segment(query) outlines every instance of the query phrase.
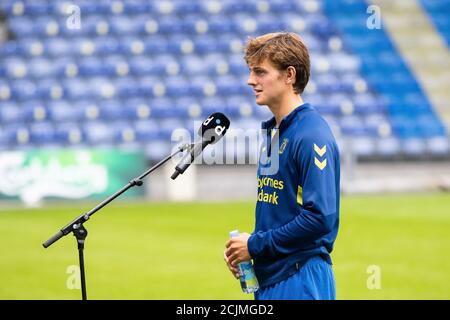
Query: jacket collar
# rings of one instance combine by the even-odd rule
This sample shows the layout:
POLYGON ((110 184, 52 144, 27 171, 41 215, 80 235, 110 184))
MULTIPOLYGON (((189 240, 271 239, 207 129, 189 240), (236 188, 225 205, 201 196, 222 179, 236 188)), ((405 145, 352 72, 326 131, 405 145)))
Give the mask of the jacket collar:
MULTIPOLYGON (((280 124, 279 129, 286 127, 291 123, 298 113, 304 110, 311 110, 314 108, 308 103, 304 103, 296 108, 283 118, 280 124)), ((270 120, 262 122, 262 129, 264 129, 269 130, 274 128, 276 124, 275 116, 274 118, 273 116, 270 120)))

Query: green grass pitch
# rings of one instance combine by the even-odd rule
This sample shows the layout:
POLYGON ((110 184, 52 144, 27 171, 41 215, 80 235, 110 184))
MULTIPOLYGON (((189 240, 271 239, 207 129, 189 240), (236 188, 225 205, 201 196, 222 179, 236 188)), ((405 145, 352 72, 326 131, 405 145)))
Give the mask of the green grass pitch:
MULTIPOLYGON (((85 251, 88 299, 253 299, 252 295, 242 294, 238 283, 228 271, 223 261, 224 246, 230 230, 251 231, 254 223, 254 202, 158 204, 121 202, 105 208, 94 215, 86 224, 89 233, 85 251)), ((341 207, 341 226, 332 256, 336 278, 338 299, 450 299, 450 196, 446 194, 410 194, 406 195, 343 196, 341 207), (379 267, 378 288, 369 289, 367 284, 375 283, 369 266, 379 267)), ((63 226, 77 216, 91 209, 95 204, 84 205, 54 205, 39 209, 3 209, 0 213, 0 299, 80 299, 80 290, 71 288, 77 282, 71 273, 70 265, 79 265, 75 238, 69 234, 46 250, 41 244, 63 226)))

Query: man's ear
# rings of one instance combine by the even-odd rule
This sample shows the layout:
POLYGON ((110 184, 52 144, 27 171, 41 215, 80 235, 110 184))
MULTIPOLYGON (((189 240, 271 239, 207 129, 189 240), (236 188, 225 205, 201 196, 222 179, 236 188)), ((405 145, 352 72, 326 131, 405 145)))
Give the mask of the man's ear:
POLYGON ((286 83, 289 84, 295 84, 296 80, 296 71, 294 67, 293 66, 289 66, 286 70, 286 83))

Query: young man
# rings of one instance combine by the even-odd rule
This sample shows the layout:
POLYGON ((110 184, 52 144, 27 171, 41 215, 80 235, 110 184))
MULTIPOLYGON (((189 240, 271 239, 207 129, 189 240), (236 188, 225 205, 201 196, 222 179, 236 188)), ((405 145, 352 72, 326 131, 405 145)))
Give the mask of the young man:
POLYGON ((226 244, 224 259, 232 273, 238 278, 237 264, 243 261, 253 259, 255 272, 261 288, 255 294, 255 299, 336 299, 335 284, 330 255, 337 235, 339 222, 340 164, 338 147, 329 126, 312 105, 303 102, 301 95, 308 82, 310 74, 310 63, 308 50, 299 36, 292 33, 271 33, 249 40, 246 48, 245 59, 249 67, 250 73, 247 83, 253 88, 257 105, 266 105, 274 115, 272 119, 262 124, 267 136, 261 152, 277 153, 278 159, 278 169, 275 173, 266 169, 274 163, 258 163, 258 200, 256 206, 256 217, 255 230, 251 235, 244 233, 237 237, 230 239, 226 244), (274 150, 276 138, 279 143, 278 150, 274 150))

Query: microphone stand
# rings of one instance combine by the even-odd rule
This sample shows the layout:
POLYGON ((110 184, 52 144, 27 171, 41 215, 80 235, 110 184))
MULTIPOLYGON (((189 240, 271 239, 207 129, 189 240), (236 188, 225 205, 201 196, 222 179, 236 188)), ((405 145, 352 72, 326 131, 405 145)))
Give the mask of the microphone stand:
POLYGON ((81 282, 82 294, 82 300, 87 300, 84 263, 84 243, 88 233, 83 224, 96 212, 108 204, 113 200, 132 187, 137 186, 142 186, 143 182, 142 179, 179 153, 187 150, 191 151, 195 144, 186 144, 179 146, 177 151, 162 160, 138 177, 133 179, 121 189, 103 201, 88 212, 81 215, 64 227, 53 236, 43 243, 43 247, 47 248, 64 236, 72 232, 76 238, 78 246, 81 282))

